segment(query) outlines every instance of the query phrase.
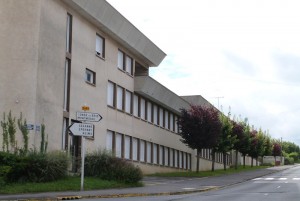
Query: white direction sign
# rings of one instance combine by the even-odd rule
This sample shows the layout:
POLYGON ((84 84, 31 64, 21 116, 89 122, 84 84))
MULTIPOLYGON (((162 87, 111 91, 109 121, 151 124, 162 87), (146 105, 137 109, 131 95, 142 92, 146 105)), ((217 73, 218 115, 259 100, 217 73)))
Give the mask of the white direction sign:
POLYGON ((77 120, 82 121, 97 122, 99 122, 102 118, 102 116, 101 115, 97 113, 85 112, 76 112, 76 116, 77 120))
POLYGON ((76 136, 91 137, 95 136, 94 135, 94 126, 93 124, 85 123, 75 123, 71 125, 69 129, 72 134, 76 136))

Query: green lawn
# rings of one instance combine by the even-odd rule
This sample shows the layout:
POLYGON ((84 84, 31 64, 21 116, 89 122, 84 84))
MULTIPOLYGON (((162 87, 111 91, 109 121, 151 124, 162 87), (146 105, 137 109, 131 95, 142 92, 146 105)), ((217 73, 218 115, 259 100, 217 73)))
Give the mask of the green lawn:
POLYGON ((255 167, 246 166, 244 169, 243 166, 239 166, 237 170, 236 170, 233 168, 227 169, 225 172, 222 168, 222 170, 215 170, 214 172, 210 171, 200 171, 199 173, 193 172, 177 172, 163 173, 159 173, 147 175, 148 176, 168 177, 203 177, 218 176, 223 175, 236 173, 244 171, 249 171, 266 168, 270 167, 268 166, 253 166, 255 167))
MULTIPOLYGON (((0 194, 9 194, 32 193, 42 192, 67 191, 79 191, 80 189, 81 180, 80 177, 68 177, 64 179, 52 182, 42 183, 33 183, 29 182, 23 183, 18 183, 8 184, 4 185, 2 178, 0 176, 0 194)), ((233 168, 227 169, 226 171, 222 170, 215 170, 214 172, 208 171, 202 171, 198 173, 194 172, 180 172, 162 173, 152 174, 146 176, 174 177, 206 177, 223 175, 236 173, 244 171, 250 171, 258 169, 266 168, 269 166, 264 166, 252 167, 246 166, 246 168, 239 166, 237 170, 233 168)), ((144 185, 142 183, 132 184, 126 184, 115 181, 102 180, 98 178, 89 177, 85 177, 84 184, 84 189, 87 190, 103 189, 118 188, 135 187, 144 185)))
MULTIPOLYGON (((69 177, 58 181, 43 183, 32 183, 28 182, 24 183, 19 183, 9 184, 3 185, 0 177, 0 190, 0 194, 12 194, 27 193, 40 192, 63 191, 79 191, 80 189, 81 180, 80 177, 69 177)), ((86 177, 84 181, 84 189, 87 190, 99 189, 120 188, 142 186, 142 183, 132 184, 126 184, 115 181, 112 181, 102 180, 98 178, 88 177, 86 177)))

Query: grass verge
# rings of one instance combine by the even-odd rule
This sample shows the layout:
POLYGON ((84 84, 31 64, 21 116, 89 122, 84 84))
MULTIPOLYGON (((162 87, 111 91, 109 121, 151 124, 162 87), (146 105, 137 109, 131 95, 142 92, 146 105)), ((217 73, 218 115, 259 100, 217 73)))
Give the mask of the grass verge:
POLYGON ((200 171, 199 173, 195 172, 178 172, 160 173, 150 174, 146 176, 168 177, 207 177, 224 175, 237 173, 246 171, 250 171, 254 170, 267 168, 271 166, 253 166, 255 167, 246 166, 244 169, 243 166, 239 166, 237 170, 234 168, 230 168, 225 171, 226 170, 215 170, 214 172, 210 171, 200 171))
MULTIPOLYGON (((81 180, 80 177, 67 177, 67 178, 60 180, 51 182, 41 183, 33 183, 29 182, 23 183, 17 183, 2 185, 0 187, 0 194, 13 194, 30 193, 47 192, 70 191, 79 191, 80 189, 81 180)), ((130 184, 121 183, 116 181, 112 181, 102 180, 98 178, 88 177, 86 177, 84 181, 84 189, 87 190, 103 189, 116 188, 120 188, 133 187, 142 186, 142 183, 130 184)), ((1 182, 1 177, 0 179, 0 184, 1 182)))

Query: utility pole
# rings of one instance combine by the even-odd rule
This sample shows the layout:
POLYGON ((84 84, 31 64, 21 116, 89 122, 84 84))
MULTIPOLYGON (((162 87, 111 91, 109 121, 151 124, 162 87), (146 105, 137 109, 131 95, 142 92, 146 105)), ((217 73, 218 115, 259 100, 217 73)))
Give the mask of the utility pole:
POLYGON ((225 97, 223 96, 216 96, 218 97, 214 97, 212 98, 216 98, 218 102, 218 109, 220 109, 219 104, 220 99, 225 97))

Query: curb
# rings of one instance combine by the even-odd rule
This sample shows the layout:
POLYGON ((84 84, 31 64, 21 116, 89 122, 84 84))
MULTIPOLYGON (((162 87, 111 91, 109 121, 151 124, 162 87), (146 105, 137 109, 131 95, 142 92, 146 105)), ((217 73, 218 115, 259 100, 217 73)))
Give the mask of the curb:
POLYGON ((104 195, 86 196, 82 196, 82 198, 113 198, 130 197, 139 197, 156 196, 160 196, 175 195, 179 195, 195 193, 205 192, 219 189, 221 187, 209 187, 207 188, 200 189, 185 191, 170 192, 152 193, 138 193, 120 194, 112 194, 104 195))
POLYGON ((70 195, 55 197, 48 197, 20 199, 11 199, 9 200, 20 201, 41 201, 39 200, 46 201, 50 201, 71 200, 81 199, 98 198, 112 198, 133 197, 137 197, 158 196, 179 195, 206 192, 216 190, 223 189, 246 182, 258 177, 261 177, 279 172, 288 169, 292 168, 294 166, 279 170, 275 170, 272 172, 267 173, 259 176, 253 177, 234 183, 229 184, 222 186, 209 186, 199 189, 191 190, 187 190, 171 192, 151 193, 129 193, 119 194, 89 195, 70 195))

